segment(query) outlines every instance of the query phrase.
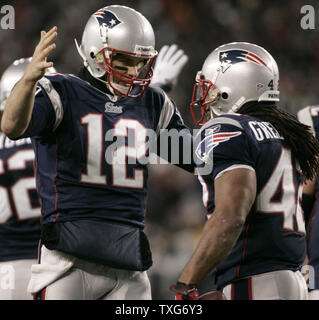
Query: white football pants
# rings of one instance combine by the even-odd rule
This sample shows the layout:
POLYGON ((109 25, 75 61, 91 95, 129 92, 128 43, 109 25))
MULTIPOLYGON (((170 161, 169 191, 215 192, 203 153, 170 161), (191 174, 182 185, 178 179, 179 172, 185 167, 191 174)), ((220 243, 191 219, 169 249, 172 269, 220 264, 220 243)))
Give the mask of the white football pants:
POLYGON ((313 290, 309 292, 309 300, 319 300, 319 290, 317 289, 315 290, 313 290))
POLYGON ((28 283, 30 279, 31 273, 31 266, 36 263, 37 263, 37 259, 27 259, 23 260, 16 260, 4 262, 0 262, 0 300, 32 300, 33 298, 31 294, 27 290, 28 283))
POLYGON ((94 263, 82 260, 56 250, 50 250, 42 245, 40 264, 33 265, 31 269, 32 273, 28 288, 28 291, 34 295, 35 299, 50 300, 95 300, 99 299, 104 300, 151 300, 151 291, 150 282, 146 272, 121 270, 108 267, 104 265, 94 263))
POLYGON ((308 300, 308 290, 306 282, 300 271, 282 270, 275 271, 252 276, 227 285, 223 290, 223 292, 228 300, 308 300))

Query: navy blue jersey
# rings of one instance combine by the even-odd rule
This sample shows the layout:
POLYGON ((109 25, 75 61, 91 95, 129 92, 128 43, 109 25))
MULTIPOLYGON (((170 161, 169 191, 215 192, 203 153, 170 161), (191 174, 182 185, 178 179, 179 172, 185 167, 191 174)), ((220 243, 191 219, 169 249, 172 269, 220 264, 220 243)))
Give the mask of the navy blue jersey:
MULTIPOLYGON (((316 202, 315 200, 313 217, 311 221, 309 230, 308 231, 308 248, 307 248, 309 263, 313 268, 314 276, 314 281, 312 281, 310 289, 319 289, 319 231, 319 206, 318 202, 319 196, 319 179, 317 178, 315 193, 316 202)), ((319 106, 309 106, 302 109, 298 112, 297 116, 300 121, 311 127, 314 136, 319 140, 319 106)))
POLYGON ((34 154, 31 144, 30 138, 13 141, 0 132, 0 261, 5 261, 23 259, 37 259, 37 248, 40 237, 40 206, 39 199, 35 187, 35 181, 33 168, 34 154))
MULTIPOLYGON (((217 287, 223 287, 229 283, 248 276, 278 270, 286 269, 295 270, 300 269, 306 255, 305 227, 300 200, 302 192, 303 179, 297 162, 288 145, 271 124, 249 116, 241 115, 223 115, 208 122, 202 129, 195 140, 196 154, 206 165, 205 174, 198 176, 203 188, 203 200, 208 212, 208 219, 215 209, 214 198, 214 180, 227 171, 238 168, 245 168, 255 171, 257 179, 257 194, 255 203, 247 218, 238 240, 230 254, 213 272, 217 287)), ((199 166, 199 174, 204 170, 199 166)))
POLYGON ((158 135, 161 129, 175 129, 179 131, 186 128, 174 104, 161 89, 149 87, 141 98, 117 97, 104 93, 76 76, 56 74, 41 79, 36 95, 32 118, 24 137, 31 137, 36 155, 36 177, 37 189, 42 201, 42 223, 71 221, 79 219, 94 219, 121 222, 143 227, 147 189, 147 159, 152 138, 148 136, 149 128, 158 135))

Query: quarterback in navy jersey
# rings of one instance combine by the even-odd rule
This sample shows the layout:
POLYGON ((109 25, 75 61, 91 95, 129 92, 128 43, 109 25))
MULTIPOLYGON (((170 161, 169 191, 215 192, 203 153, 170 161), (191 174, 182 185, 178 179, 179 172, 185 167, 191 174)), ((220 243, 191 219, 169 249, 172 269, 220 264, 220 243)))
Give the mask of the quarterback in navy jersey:
MULTIPOLYGON (((319 217, 318 194, 319 190, 318 185, 318 174, 311 180, 306 181, 303 189, 302 204, 305 214, 307 225, 307 231, 308 235, 307 240, 307 260, 310 267, 309 272, 308 286, 309 292, 309 300, 319 300, 319 232, 318 234, 319 226, 319 217)), ((319 105, 315 105, 306 107, 297 112, 297 116, 300 121, 311 127, 313 135, 315 136, 318 141, 319 137, 319 118, 318 114, 319 110, 319 105)))
POLYGON ((216 286, 228 300, 302 300, 308 298, 307 285, 300 270, 306 255, 305 225, 301 203, 303 179, 314 176, 318 168, 319 143, 312 137, 309 127, 298 122, 296 118, 274 105, 279 99, 278 83, 279 74, 276 62, 266 50, 256 45, 242 42, 235 42, 218 47, 205 60, 202 71, 198 73, 194 90, 191 110, 196 117, 196 106, 201 106, 201 120, 195 119, 196 124, 205 122, 194 141, 196 157, 203 162, 197 168, 203 191, 203 200, 207 210, 207 221, 197 247, 178 280, 171 288, 176 294, 177 299, 199 299, 197 285, 212 271, 216 286))
POLYGON ((138 162, 130 164, 129 160, 121 162, 123 153, 127 147, 128 156, 141 158, 147 156, 146 141, 148 134, 147 129, 151 129, 155 132, 161 129, 170 129, 174 128, 180 131, 185 127, 174 105, 164 92, 158 88, 148 88, 140 98, 116 97, 101 91, 83 79, 90 79, 88 72, 84 69, 81 74, 82 79, 75 76, 58 74, 46 76, 39 81, 39 90, 36 96, 34 108, 30 125, 23 136, 32 136, 37 157, 36 166, 38 190, 42 200, 43 223, 70 221, 77 219, 103 219, 131 224, 142 228, 144 224, 145 198, 147 191, 147 165, 138 162), (113 130, 110 137, 126 137, 123 141, 124 145, 112 149, 113 139, 106 139, 109 129, 113 130), (127 145, 130 132, 134 135, 134 146, 127 145), (113 152, 113 163, 108 163, 106 151, 113 152), (53 107, 50 102, 54 100, 54 94, 60 98, 59 103, 53 107))
MULTIPOLYGON (((40 264, 32 266, 32 275, 29 285, 29 291, 41 299, 151 299, 150 286, 146 271, 153 264, 148 241, 143 231, 147 188, 147 158, 150 152, 150 146, 157 143, 162 129, 174 129, 191 142, 191 136, 184 124, 175 105, 162 89, 149 86, 152 76, 152 65, 157 54, 154 48, 154 34, 150 23, 139 13, 125 6, 110 6, 101 9, 90 17, 83 33, 82 44, 76 46, 85 63, 78 76, 58 74, 43 77, 44 69, 53 65, 45 59, 55 47, 53 42, 57 35, 57 27, 41 34, 41 39, 35 50, 30 66, 9 97, 3 116, 2 127, 5 133, 12 138, 31 137, 36 156, 35 168, 37 189, 41 199, 42 209, 41 249, 40 264)), ((193 172, 192 164, 188 163, 184 168, 193 172)))

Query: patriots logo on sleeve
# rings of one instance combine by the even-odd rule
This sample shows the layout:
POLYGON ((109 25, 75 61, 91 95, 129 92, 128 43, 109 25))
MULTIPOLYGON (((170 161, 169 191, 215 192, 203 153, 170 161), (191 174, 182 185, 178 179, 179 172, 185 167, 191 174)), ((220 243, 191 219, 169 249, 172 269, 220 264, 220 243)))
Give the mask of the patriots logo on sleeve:
POLYGON ((100 26, 104 26, 111 29, 112 28, 113 28, 123 22, 119 20, 114 13, 111 12, 104 9, 101 9, 96 12, 93 15, 98 21, 100 25, 100 26))
POLYGON ((221 51, 219 54, 219 59, 221 66, 221 70, 223 73, 231 66, 237 63, 244 62, 248 62, 257 64, 265 67, 269 69, 266 63, 259 57, 255 54, 251 52, 245 51, 247 50, 235 49, 237 50, 233 50, 221 51))
POLYGON ((238 131, 232 132, 219 132, 220 130, 220 125, 211 128, 204 131, 203 131, 205 135, 203 139, 202 139, 197 147, 195 152, 198 158, 205 162, 209 162, 209 155, 213 150, 216 147, 221 143, 225 142, 235 137, 240 135, 242 132, 238 131))

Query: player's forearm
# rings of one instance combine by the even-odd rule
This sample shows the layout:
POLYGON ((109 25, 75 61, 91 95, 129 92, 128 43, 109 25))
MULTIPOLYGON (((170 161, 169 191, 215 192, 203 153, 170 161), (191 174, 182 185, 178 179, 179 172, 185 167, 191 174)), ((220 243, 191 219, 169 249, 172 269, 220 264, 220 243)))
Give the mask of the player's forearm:
POLYGON ((208 274, 215 267, 229 255, 240 234, 244 224, 244 220, 228 217, 227 219, 223 218, 223 215, 220 215, 215 211, 211 218, 207 221, 203 230, 203 234, 193 255, 183 271, 183 272, 178 281, 188 284, 199 284, 208 274))
POLYGON ((27 80, 23 77, 16 85, 9 96, 6 103, 5 108, 1 122, 1 130, 10 138, 16 138, 22 135, 28 127, 31 117, 34 103, 34 99, 37 82, 33 81, 27 80))

